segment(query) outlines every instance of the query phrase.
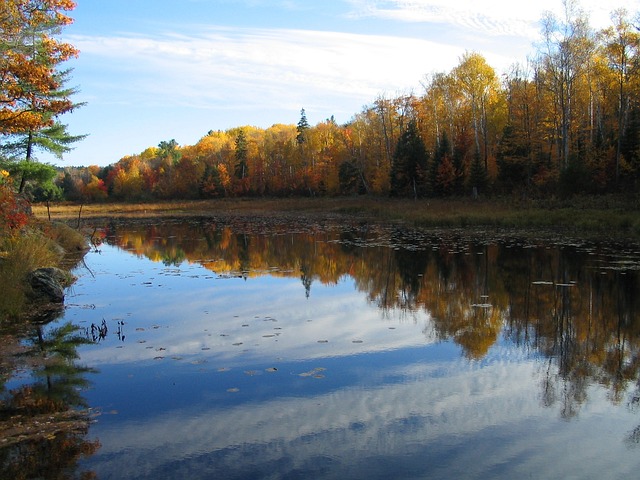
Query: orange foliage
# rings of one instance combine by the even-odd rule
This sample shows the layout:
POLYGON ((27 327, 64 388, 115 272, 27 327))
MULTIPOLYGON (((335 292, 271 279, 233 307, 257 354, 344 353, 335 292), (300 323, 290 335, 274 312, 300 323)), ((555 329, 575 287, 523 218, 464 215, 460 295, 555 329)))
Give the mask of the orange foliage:
POLYGON ((63 85, 55 67, 77 55, 79 51, 71 45, 54 39, 51 35, 55 34, 59 28, 71 23, 72 19, 63 13, 74 9, 76 5, 72 0, 15 0, 0 2, 0 40, 2 47, 0 53, 0 133, 13 133, 36 129, 52 124, 52 117, 71 110, 73 105, 69 99, 56 97, 53 93, 63 85))

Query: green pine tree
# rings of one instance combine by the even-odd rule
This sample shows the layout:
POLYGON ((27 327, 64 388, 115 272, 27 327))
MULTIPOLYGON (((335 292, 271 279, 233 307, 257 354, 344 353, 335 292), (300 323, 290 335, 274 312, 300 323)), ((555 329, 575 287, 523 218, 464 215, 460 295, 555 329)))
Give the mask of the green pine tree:
POLYGON ((234 173, 237 178, 242 180, 248 176, 248 166, 247 162, 248 152, 248 145, 247 141, 246 136, 243 129, 240 129, 236 138, 235 143, 235 160, 236 160, 234 173))
POLYGON ((297 131, 296 142, 300 145, 306 142, 307 138, 307 131, 309 130, 310 126, 307 120, 306 113, 304 107, 301 110, 301 117, 297 125, 297 131))
POLYGON ((480 152, 476 149, 470 170, 469 179, 469 186, 475 196, 476 195, 486 193, 488 185, 488 175, 481 157, 480 152))
POLYGON ((415 120, 411 120, 406 129, 398 140, 397 146, 392 161, 392 165, 390 175, 391 196, 411 196, 415 198, 424 195, 427 182, 427 169, 428 155, 423 141, 419 134, 415 120))

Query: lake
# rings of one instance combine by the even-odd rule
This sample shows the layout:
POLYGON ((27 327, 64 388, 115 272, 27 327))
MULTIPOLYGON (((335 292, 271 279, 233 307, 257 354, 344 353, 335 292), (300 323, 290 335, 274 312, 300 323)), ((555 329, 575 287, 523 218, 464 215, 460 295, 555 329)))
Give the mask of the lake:
POLYGON ((19 406, 26 420, 35 415, 42 435, 0 447, 1 473, 61 478, 95 474, 99 479, 312 479, 634 478, 640 469, 640 247, 634 243, 587 241, 440 230, 421 230, 346 220, 257 217, 96 221, 92 249, 74 270, 78 280, 67 292, 65 309, 58 319, 20 334, 22 347, 32 347, 44 361, 31 363, 26 356, 1 359, 3 403, 19 406), (62 412, 80 408, 78 417, 41 416, 50 411, 62 412))

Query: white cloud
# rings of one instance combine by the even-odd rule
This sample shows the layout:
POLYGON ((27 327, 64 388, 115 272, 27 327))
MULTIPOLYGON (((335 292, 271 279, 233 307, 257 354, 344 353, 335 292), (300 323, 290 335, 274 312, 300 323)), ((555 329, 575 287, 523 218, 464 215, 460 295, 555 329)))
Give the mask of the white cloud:
POLYGON ((463 50, 420 39, 387 36, 284 29, 240 29, 203 27, 192 33, 170 33, 151 35, 122 35, 109 37, 73 36, 69 40, 81 50, 84 62, 90 62, 103 73, 99 78, 112 78, 112 94, 119 99, 123 89, 131 91, 139 101, 153 102, 215 108, 226 105, 257 104, 263 108, 278 107, 289 104, 298 109, 307 100, 349 98, 351 102, 356 99, 363 104, 371 102, 378 94, 388 91, 396 91, 417 86, 423 75, 433 70, 449 69, 455 64, 463 50))
MULTIPOLYGON (((498 1, 492 0, 459 0, 455 2, 448 0, 348 0, 352 7, 352 16, 371 17, 408 22, 429 22, 447 25, 454 28, 459 28, 479 34, 493 36, 511 36, 535 39, 539 33, 539 21, 545 11, 550 11, 561 16, 563 7, 561 0, 539 0, 535 2, 515 2, 507 0, 498 1)), ((577 3, 588 15, 594 28, 602 28, 610 24, 610 12, 616 8, 624 7, 631 12, 638 11, 638 5, 636 1, 623 0, 613 4, 595 0, 583 0, 577 3)))

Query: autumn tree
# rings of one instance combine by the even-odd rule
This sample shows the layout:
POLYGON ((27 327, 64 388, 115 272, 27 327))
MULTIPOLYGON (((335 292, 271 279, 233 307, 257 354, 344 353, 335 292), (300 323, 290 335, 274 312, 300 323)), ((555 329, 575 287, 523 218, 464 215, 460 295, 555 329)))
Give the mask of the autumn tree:
POLYGON ((64 26, 69 25, 73 20, 65 14, 75 8, 75 2, 68 0, 22 0, 0 2, 0 133, 4 134, 34 131, 53 124, 56 116, 69 111, 73 108, 73 102, 65 95, 58 95, 62 82, 58 67, 64 62, 77 55, 78 51, 71 45, 55 38, 64 26))
POLYGON ((175 171, 182 155, 178 143, 174 138, 168 141, 161 141, 158 145, 157 157, 158 163, 159 180, 155 187, 155 194, 161 198, 171 198, 174 193, 174 189, 175 171))
POLYGON ((587 72, 594 49, 594 39, 587 15, 579 8, 576 0, 563 0, 564 18, 559 18, 548 11, 543 18, 543 48, 540 53, 541 71, 541 79, 545 88, 550 92, 553 110, 553 123, 558 146, 559 163, 562 170, 569 165, 572 140, 577 132, 575 123, 580 83, 587 72))
MULTIPOLYGON (((8 135, 5 142, 0 146, 0 150, 8 158, 24 159, 28 162, 36 159, 35 153, 38 149, 51 154, 61 160, 64 154, 72 150, 72 145, 85 138, 88 135, 72 135, 67 130, 67 126, 59 121, 51 112, 48 116, 53 118, 53 124, 37 129, 31 128, 27 130, 8 135)), ((55 75, 62 87, 50 93, 52 98, 69 98, 79 92, 77 88, 68 88, 64 86, 68 81, 71 70, 67 69, 55 75)), ((84 105, 84 103, 73 103, 71 108, 75 109, 84 105)))
POLYGON ((457 84, 465 97, 471 111, 475 150, 483 159, 485 171, 488 167, 488 150, 489 146, 488 131, 488 113, 491 99, 499 89, 497 78, 494 70, 486 61, 483 56, 477 53, 464 53, 460 63, 454 70, 453 74, 457 84))
POLYGON ((633 28, 628 12, 624 9, 618 9, 612 13, 613 25, 602 32, 602 50, 609 65, 615 76, 617 104, 617 125, 615 167, 615 174, 616 184, 619 179, 623 143, 623 139, 629 125, 629 116, 631 109, 632 84, 633 78, 638 83, 637 77, 640 67, 640 35, 637 28, 633 28))
POLYGON ((295 125, 276 124, 268 128, 264 133, 263 147, 264 167, 265 175, 266 179, 264 188, 266 193, 278 195, 290 194, 295 187, 294 168, 290 160, 297 154, 298 147, 297 138, 298 131, 295 125))

